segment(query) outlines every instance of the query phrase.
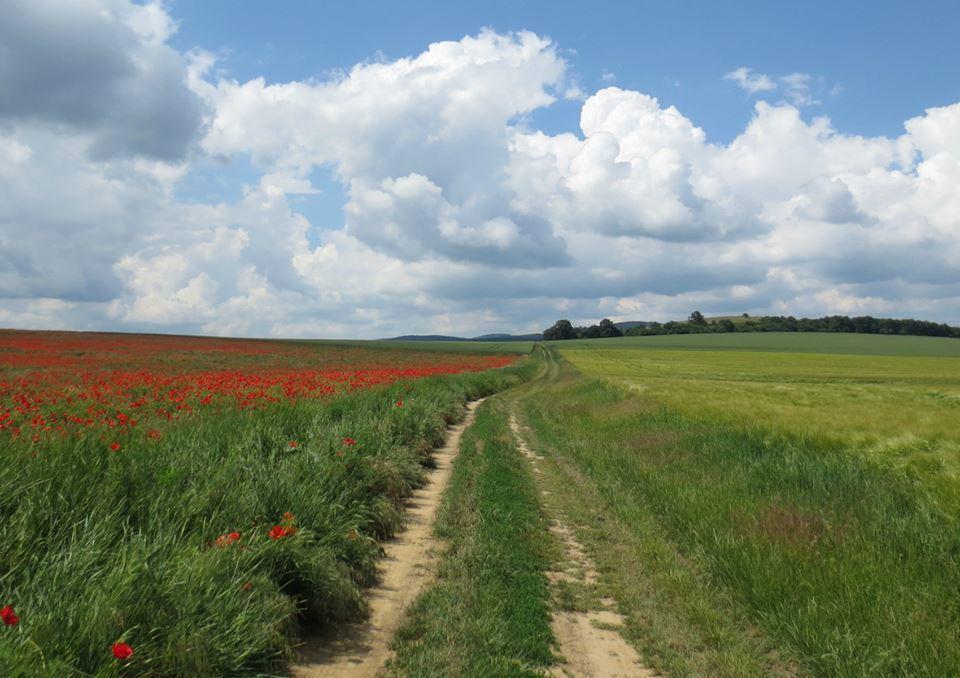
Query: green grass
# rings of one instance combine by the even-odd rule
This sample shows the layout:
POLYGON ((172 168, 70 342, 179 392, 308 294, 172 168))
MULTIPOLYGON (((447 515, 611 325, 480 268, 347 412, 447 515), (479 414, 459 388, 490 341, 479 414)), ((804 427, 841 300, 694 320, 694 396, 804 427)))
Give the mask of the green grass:
MULTIPOLYGON (((960 402, 960 358, 923 355, 883 355, 875 345, 885 346, 889 340, 923 340, 918 338, 847 335, 864 345, 867 354, 729 350, 728 335, 699 335, 700 350, 630 347, 626 344, 605 344, 584 348, 563 344, 560 352, 585 374, 615 381, 683 413, 736 425, 763 426, 772 430, 826 439, 910 477, 919 477, 949 505, 960 510, 960 402)), ((783 334, 775 336, 760 335, 768 341, 781 340, 780 349, 792 348, 795 335, 783 334)), ((931 339, 951 345, 960 341, 931 339)))
POLYGON ((823 675, 956 675, 960 667, 960 538, 956 517, 931 490, 926 478, 901 474, 850 451, 839 439, 797 434, 784 427, 770 427, 763 419, 728 421, 700 411, 679 411, 648 391, 580 375, 569 369, 564 377, 542 385, 524 400, 525 418, 535 431, 537 449, 557 470, 559 499, 584 527, 581 536, 597 561, 602 583, 616 596, 627 619, 628 635, 655 665, 677 675, 742 675, 800 671, 823 675))
POLYGON ((395 674, 415 676, 511 676, 540 675, 540 670, 553 663, 547 583, 544 572, 549 564, 551 542, 529 471, 515 446, 507 425, 504 403, 496 399, 480 406, 475 423, 464 435, 449 489, 444 496, 437 528, 438 535, 449 543, 436 582, 416 601, 395 641, 396 656, 391 668, 395 674))
POLYGON ((775 352, 944 357, 960 357, 960 340, 947 338, 911 336, 899 336, 841 333, 802 333, 780 332, 758 333, 733 333, 641 336, 604 339, 589 339, 558 342, 552 345, 558 348, 593 348, 687 350, 725 350, 775 352))
POLYGON ((363 588, 373 582, 380 539, 399 526, 403 498, 419 483, 431 448, 442 440, 447 423, 459 416, 464 402, 519 382, 532 371, 531 361, 515 367, 393 384, 328 399, 278 403, 260 411, 199 410, 189 420, 165 429, 160 440, 126 444, 121 452, 111 452, 95 434, 51 441, 32 449, 28 441, 0 444, 0 605, 14 602, 21 624, 0 629, 0 672, 4 675, 240 675, 282 670, 300 629, 363 616, 363 588), (299 531, 292 537, 271 541, 266 532, 289 510, 299 531), (136 648, 134 658, 122 666, 111 656, 111 643, 122 639, 136 648), (239 543, 221 548, 212 542, 234 529, 242 534, 239 543), (344 436, 356 438, 357 446, 343 449, 344 436), (402 396, 404 407, 393 405, 402 396))

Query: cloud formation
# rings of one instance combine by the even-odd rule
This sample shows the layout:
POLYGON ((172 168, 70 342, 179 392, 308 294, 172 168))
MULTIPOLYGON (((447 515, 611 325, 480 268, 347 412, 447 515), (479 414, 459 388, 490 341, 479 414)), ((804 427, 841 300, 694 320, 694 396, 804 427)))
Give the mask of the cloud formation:
POLYGON ((758 102, 741 135, 720 145, 680 111, 645 93, 612 87, 582 96, 579 130, 549 135, 531 125, 529 116, 579 88, 572 68, 552 42, 531 32, 501 35, 490 31, 429 46, 418 56, 365 62, 329 79, 271 84, 260 78, 242 82, 216 75, 213 56, 199 50, 185 56, 168 45, 175 26, 161 3, 73 2, 68 11, 51 3, 14 3, 0 35, 0 243, 0 326, 118 328, 277 336, 382 336, 412 332, 461 333, 540 329, 557 317, 659 319, 686 315, 694 306, 710 312, 865 313, 914 316, 960 322, 960 104, 931 109, 909 120, 898 138, 866 138, 837 131, 826 117, 805 119, 800 108, 813 102, 808 75, 795 74, 776 79, 742 68, 726 76, 752 94, 777 94, 778 103, 758 102), (237 199, 203 202, 178 199, 179 190, 216 163, 250 163, 255 171, 237 199), (297 197, 317 191, 309 181, 319 167, 331 170, 346 192, 343 228, 322 228, 297 210, 297 197))

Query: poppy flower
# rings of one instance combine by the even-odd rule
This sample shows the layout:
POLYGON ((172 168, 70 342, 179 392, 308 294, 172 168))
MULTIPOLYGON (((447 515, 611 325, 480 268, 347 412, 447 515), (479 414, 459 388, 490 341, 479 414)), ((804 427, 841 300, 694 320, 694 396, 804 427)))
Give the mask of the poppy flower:
POLYGON ((253 585, 251 581, 247 581, 242 584, 242 590, 249 592, 253 589, 253 585))
POLYGON ((356 441, 354 438, 350 437, 344 437, 342 443, 343 441, 343 444, 348 446, 352 446, 356 445, 356 441))
POLYGON ((161 435, 159 431, 155 429, 152 429, 148 431, 147 436, 149 439, 154 440, 160 439, 161 435))
POLYGON ((292 526, 276 525, 269 530, 268 535, 272 540, 278 540, 282 538, 293 536, 296 532, 297 528, 292 526))
POLYGON ((112 645, 112 653, 115 658, 121 660, 126 660, 130 658, 134 655, 134 648, 125 642, 117 642, 112 645))
POLYGON ((116 452, 122 449, 122 445, 118 442, 114 442, 110 444, 110 450, 116 452))
POLYGON ((291 441, 287 444, 290 449, 294 449, 298 447, 298 442, 296 441, 291 441))
POLYGON ((283 522, 291 522, 295 521, 295 515, 288 511, 283 514, 282 519, 283 522))
POLYGON ((219 547, 226 547, 240 540, 241 536, 240 532, 235 531, 218 536, 214 543, 219 547))
POLYGON ((16 615, 12 606, 8 604, 0 610, 0 617, 5 625, 10 626, 16 626, 19 622, 19 616, 16 615))
POLYGON ((403 407, 403 399, 396 401, 395 406, 399 408, 403 407))

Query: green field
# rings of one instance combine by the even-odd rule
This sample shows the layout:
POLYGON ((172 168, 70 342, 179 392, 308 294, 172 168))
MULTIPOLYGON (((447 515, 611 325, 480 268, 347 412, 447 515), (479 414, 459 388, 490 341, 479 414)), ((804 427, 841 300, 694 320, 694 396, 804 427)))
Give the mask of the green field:
POLYGON ((944 357, 960 357, 960 340, 935 337, 874 335, 868 334, 777 332, 754 332, 748 333, 693 334, 642 336, 605 339, 586 339, 566 341, 556 345, 566 348, 614 348, 716 351, 720 350, 773 352, 944 357))
POLYGON ((956 424, 960 410, 960 357, 948 355, 958 340, 859 335, 811 335, 804 352, 795 352, 800 335, 780 334, 774 336, 760 335, 762 342, 754 341, 753 334, 737 344, 729 335, 699 335, 692 337, 649 337, 658 341, 647 344, 645 338, 584 346, 580 341, 561 346, 561 353, 585 374, 615 381, 688 415, 712 418, 727 423, 762 427, 827 438, 895 467, 925 475, 949 500, 956 501, 957 478, 960 473, 960 428, 956 424), (829 353, 839 344, 844 352, 861 345, 865 354, 829 353))
POLYGON ((887 337, 826 337, 815 352, 796 352, 797 335, 762 336, 764 351, 747 338, 733 350, 729 335, 556 343, 560 358, 552 376, 520 400, 536 448, 553 466, 545 482, 566 514, 573 517, 602 567, 602 580, 628 619, 627 634, 654 667, 679 675, 954 675, 960 666, 960 604, 955 596, 960 577, 956 459, 956 406, 960 385, 960 361, 938 342, 905 340, 891 356, 887 337), (846 346, 843 355, 825 352, 838 338, 846 346), (850 354, 853 344, 864 344, 867 355, 850 354), (924 354, 916 346, 930 346, 935 358, 924 354), (681 347, 694 339, 696 351, 681 347))

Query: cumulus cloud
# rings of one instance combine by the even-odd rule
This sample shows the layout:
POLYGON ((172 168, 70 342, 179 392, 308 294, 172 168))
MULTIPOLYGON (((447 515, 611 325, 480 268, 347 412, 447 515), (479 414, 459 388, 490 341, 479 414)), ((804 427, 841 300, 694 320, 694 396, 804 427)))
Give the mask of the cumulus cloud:
POLYGON ((64 125, 90 135, 90 153, 99 158, 140 155, 170 161, 182 159, 199 131, 201 120, 201 99, 187 87, 184 57, 165 43, 176 28, 161 4, 154 2, 142 6, 123 0, 78 0, 66 3, 53 0, 14 1, 4 4, 0 32, 0 123, 25 121, 64 125))
POLYGON ((714 143, 696 122, 647 93, 611 87, 587 94, 554 43, 531 32, 501 35, 490 31, 427 46, 420 55, 366 62, 328 79, 270 84, 259 78, 242 82, 218 75, 209 52, 178 53, 167 42, 176 28, 164 5, 90 0, 62 7, 44 3, 16 3, 0 33, 0 213, 0 326, 142 329, 252 335, 382 336, 412 332, 475 332, 537 329, 563 315, 579 320, 677 317, 695 307, 718 312, 872 312, 960 321, 960 145, 960 104, 928 110, 906 122, 902 136, 869 138, 835 130, 827 117, 805 118, 800 108, 813 102, 810 78, 799 73, 775 79, 742 67, 727 76, 751 94, 775 93, 778 103, 759 101, 741 133, 727 144, 714 143), (314 223, 298 210, 298 199, 318 193, 310 179, 318 168, 330 170, 344 189, 343 228, 314 223), (185 201, 179 191, 216 164, 253 166, 234 200, 185 201), (530 115, 577 90, 583 99, 579 129, 552 135, 534 128, 530 115), (77 55, 74 64, 63 64, 66 49, 77 55))

